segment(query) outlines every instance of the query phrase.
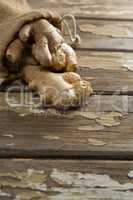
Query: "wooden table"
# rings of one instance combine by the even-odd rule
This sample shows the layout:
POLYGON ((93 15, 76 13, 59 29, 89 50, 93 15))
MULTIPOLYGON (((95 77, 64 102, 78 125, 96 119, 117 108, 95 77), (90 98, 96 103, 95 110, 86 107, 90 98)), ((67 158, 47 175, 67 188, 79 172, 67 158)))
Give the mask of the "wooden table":
POLYGON ((90 80, 94 89, 94 94, 86 103, 81 109, 61 113, 52 109, 44 110, 45 111, 36 109, 36 105, 37 99, 31 99, 30 93, 25 92, 25 96, 19 93, 13 93, 1 92, 0 95, 0 194, 0 200, 82 200, 133 200, 133 97, 133 13, 133 0, 81 0, 83 1, 75 0, 70 1, 62 0, 30 0, 32 7, 44 7, 56 10, 61 13, 71 13, 76 16, 78 25, 78 31, 82 38, 82 45, 77 51, 79 59, 79 72, 86 80, 90 80), (20 99, 24 100, 24 105, 20 105, 20 99), (32 104, 28 105, 29 101, 32 104))

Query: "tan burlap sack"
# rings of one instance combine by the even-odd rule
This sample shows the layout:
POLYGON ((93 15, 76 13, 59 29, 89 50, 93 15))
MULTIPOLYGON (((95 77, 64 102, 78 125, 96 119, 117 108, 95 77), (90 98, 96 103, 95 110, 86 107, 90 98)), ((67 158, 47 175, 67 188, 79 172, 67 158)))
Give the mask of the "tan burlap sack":
POLYGON ((37 10, 32 10, 28 4, 26 0, 0 0, 0 79, 1 81, 0 82, 3 82, 8 73, 6 69, 7 69, 6 66, 3 65, 3 60, 5 53, 6 50, 11 41, 15 38, 15 36, 19 31, 22 27, 23 25, 42 18, 46 19, 51 23, 54 25, 59 22, 60 16, 57 15, 57 13, 50 12, 43 9, 37 10))

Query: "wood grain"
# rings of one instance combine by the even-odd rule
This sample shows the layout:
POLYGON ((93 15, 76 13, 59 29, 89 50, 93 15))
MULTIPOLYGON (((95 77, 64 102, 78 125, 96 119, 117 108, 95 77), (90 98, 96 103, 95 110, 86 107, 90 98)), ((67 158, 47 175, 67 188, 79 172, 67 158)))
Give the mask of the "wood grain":
MULTIPOLYGON (((25 105, 23 106, 18 104, 19 102, 20 96, 17 97, 12 94, 11 96, 16 104, 11 107, 1 103, 0 122, 1 131, 0 134, 0 157, 36 157, 67 157, 65 158, 74 157, 84 157, 88 158, 92 157, 116 159, 123 159, 125 158, 132 159, 133 153, 133 139, 132 134, 133 126, 132 122, 133 116, 133 100, 132 96, 94 96, 90 98, 82 108, 81 110, 64 112, 61 113, 53 109, 43 110, 34 110, 27 111, 32 107, 25 105)), ((1 102, 4 102, 2 98, 1 96, 1 102)))
POLYGON ((11 160, 3 160, 2 158, 0 165, 0 184, 1 188, 0 193, 0 198, 3 200, 13 200, 19 196, 19 198, 25 200, 29 199, 31 200, 35 199, 44 200, 58 200, 62 199, 77 200, 81 199, 81 198, 85 200, 90 199, 100 200, 107 199, 113 200, 117 199, 126 200, 132 200, 133 194, 131 189, 133 186, 132 178, 129 178, 130 174, 132 174, 133 165, 133 161, 106 161, 100 160, 93 161, 81 160, 83 161, 75 160, 11 160))
POLYGON ((132 19, 133 1, 129 0, 81 0, 70 1, 62 0, 28 0, 33 8, 44 8, 56 11, 62 14, 67 13, 73 14, 77 17, 78 27, 78 31, 82 38, 82 43, 81 47, 77 52, 79 60, 79 67, 78 71, 84 79, 91 81, 94 89, 94 94, 84 103, 80 109, 65 111, 59 111, 52 109, 43 109, 38 106, 39 100, 37 96, 32 96, 31 92, 24 88, 20 84, 7 86, 12 90, 20 92, 17 93, 12 91, 8 92, 2 88, 0 94, 0 200, 89 200, 93 199, 98 200, 133 200, 133 194, 133 130, 133 31, 133 24, 132 19))
MULTIPOLYGON (((84 112, 86 111, 87 112, 112 112, 129 113, 133 113, 133 97, 128 95, 120 95, 116 94, 112 95, 106 95, 100 94, 102 95, 97 95, 93 94, 92 96, 87 99, 80 109, 73 110, 73 112, 69 110, 66 113, 66 114, 70 112, 70 114, 80 110, 84 112)), ((16 93, 15 92, 9 93, 8 97, 6 94, 7 93, 0 93, 0 112, 3 111, 13 111, 21 115, 26 114, 26 115, 34 113, 34 107, 35 105, 35 109, 39 104, 39 98, 38 96, 34 97, 35 96, 31 93, 22 91, 20 94, 20 92, 16 93), (30 109, 33 109, 33 111, 30 111, 30 109)), ((41 108, 39 113, 45 114, 45 111, 46 113, 48 109, 45 109, 41 108)), ((58 111, 53 109, 53 115, 54 113, 56 114, 61 113, 58 111)), ((65 114, 65 110, 63 113, 65 114)))
POLYGON ((77 22, 79 30, 79 34, 81 35, 82 41, 81 48, 86 49, 93 49, 111 51, 132 51, 133 49, 133 45, 132 41, 133 35, 133 23, 128 21, 124 22, 125 21, 121 21, 101 20, 91 20, 87 19, 85 20, 77 20, 77 22))
POLYGON ((74 14, 80 18, 77 22, 79 26, 80 34, 81 34, 82 42, 81 48, 93 50, 92 49, 116 51, 133 51, 133 22, 129 19, 133 19, 131 12, 133 8, 133 2, 125 0, 127 1, 118 2, 118 0, 112 1, 92 1, 86 0, 82 1, 82 3, 78 0, 70 2, 64 0, 60 1, 60 5, 57 1, 39 1, 29 0, 33 7, 40 7, 44 6, 44 8, 52 10, 52 8, 60 13, 61 12, 66 13, 70 13, 74 14), (122 21, 111 19, 114 18, 122 18, 124 17, 130 21, 122 21), (96 18, 95 20, 91 20, 91 18, 96 18), (86 19, 80 19, 86 17, 86 19))
POLYGON ((78 17, 85 17, 94 18, 101 19, 99 18, 114 19, 133 19, 132 12, 133 6, 133 2, 130 0, 120 0, 122 1, 116 0, 112 0, 114 1, 108 0, 110 1, 102 0, 101 1, 95 0, 83 0, 82 2, 79 0, 68 1, 64 0, 60 0, 60 2, 57 0, 44 0, 46 1, 40 0, 39 1, 33 0, 29 0, 29 1, 32 6, 32 7, 37 8, 44 7, 44 8, 52 10, 52 9, 57 11, 60 13, 71 13, 77 16, 78 17))
POLYGON ((133 59, 133 54, 131 53, 123 53, 109 52, 103 51, 105 52, 93 51, 78 51, 77 53, 79 60, 79 65, 80 67, 78 71, 81 76, 92 83, 93 88, 96 93, 105 94, 132 94, 133 88, 132 89, 133 83, 133 71, 132 67, 133 59))

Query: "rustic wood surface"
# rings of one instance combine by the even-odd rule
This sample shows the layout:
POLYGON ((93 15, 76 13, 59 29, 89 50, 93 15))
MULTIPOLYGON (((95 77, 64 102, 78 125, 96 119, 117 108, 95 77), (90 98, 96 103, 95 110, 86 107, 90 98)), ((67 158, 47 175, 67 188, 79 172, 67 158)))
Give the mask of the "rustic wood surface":
POLYGON ((28 0, 34 8, 41 8, 39 7, 49 8, 57 11, 61 13, 65 13, 69 12, 76 15, 78 17, 84 18, 89 17, 89 18, 106 19, 118 19, 131 20, 133 19, 132 12, 133 4, 132 0, 120 0, 122 1, 116 0, 107 0, 109 1, 103 0, 81 0, 83 1, 78 0, 74 0, 70 1, 63 0, 57 1, 59 0, 38 0, 40 1, 32 0, 28 0))
POLYGON ((0 200, 101 200, 133 200, 133 94, 133 17, 132 13, 133 7, 133 0, 81 0, 70 1, 62 0, 29 0, 32 7, 36 8, 43 7, 51 10, 53 9, 62 14, 69 13, 76 15, 78 31, 82 39, 82 45, 77 51, 79 62, 79 66, 78 73, 86 80, 90 81, 94 89, 94 94, 84 103, 80 109, 60 112, 54 109, 43 109, 39 107, 39 100, 37 96, 33 97, 30 92, 26 92, 25 88, 21 89, 20 85, 13 85, 12 92, 7 94, 6 89, 1 88, 0 97, 0 200))
POLYGON ((131 72, 132 68, 132 53, 128 54, 127 53, 123 53, 101 52, 97 52, 83 51, 82 54, 80 50, 79 57, 79 66, 80 64, 79 73, 87 80, 91 80, 91 82, 94 87, 94 91, 97 92, 108 94, 109 93, 113 94, 115 93, 120 94, 118 93, 132 94, 133 88, 133 72, 131 72), (103 80, 102 76, 103 77, 105 78, 103 80))
POLYGON ((81 49, 86 49, 93 50, 93 49, 109 51, 132 51, 133 49, 133 22, 121 21, 95 20, 85 19, 87 20, 79 19, 77 20, 78 24, 78 30, 81 36, 82 40, 81 49))
POLYGON ((31 108, 31 112, 29 109, 31 104, 25 104, 21 107, 20 94, 10 94, 8 103, 13 103, 14 107, 8 106, 4 99, 5 95, 4 92, 0 99, 1 101, 0 124, 1 129, 0 140, 0 157, 56 157, 66 157, 66 158, 79 156, 88 158, 93 156, 97 158, 99 157, 104 158, 131 159, 133 155, 133 139, 132 134, 133 126, 132 122, 133 116, 133 100, 132 96, 118 95, 111 96, 111 95, 93 95, 80 110, 74 111, 60 112, 53 109, 41 110, 31 108))
POLYGON ((132 177, 133 171, 133 161, 119 161, 93 161, 81 160, 83 161, 75 160, 17 160, 1 160, 0 167, 0 184, 1 188, 0 193, 0 199, 5 200, 12 200, 16 199, 29 200, 35 199, 40 200, 78 200, 82 199, 89 200, 133 200, 133 195, 132 191, 133 185, 132 177))

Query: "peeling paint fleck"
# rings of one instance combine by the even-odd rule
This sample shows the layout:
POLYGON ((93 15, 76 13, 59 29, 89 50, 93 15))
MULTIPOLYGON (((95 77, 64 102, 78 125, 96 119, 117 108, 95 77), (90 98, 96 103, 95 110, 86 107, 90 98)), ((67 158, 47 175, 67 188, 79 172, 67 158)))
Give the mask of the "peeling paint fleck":
POLYGON ((12 196, 8 193, 2 192, 2 190, 0 190, 0 196, 8 197, 12 196))
POLYGON ((80 113, 79 111, 74 113, 74 117, 76 114, 76 116, 80 116, 84 117, 88 119, 94 119, 97 124, 90 125, 86 125, 78 127, 78 130, 86 130, 90 131, 97 130, 95 131, 99 130, 103 130, 105 126, 106 127, 116 126, 120 125, 120 119, 123 118, 122 114, 118 112, 101 113, 81 112, 80 113))
POLYGON ((129 172, 128 175, 129 178, 133 178, 133 170, 129 172))
POLYGON ((9 143, 4 145, 8 146, 14 146, 16 144, 12 143, 9 143))
POLYGON ((37 190, 38 189, 40 191, 46 191, 47 187, 45 183, 46 181, 47 175, 42 171, 37 171, 32 169, 28 169, 26 172, 22 172, 6 173, 0 173, 0 180, 1 178, 0 185, 0 187, 5 186, 11 186, 13 188, 19 187, 22 188, 28 188, 37 190), (2 178, 3 178, 5 177, 8 179, 1 179, 2 178))
POLYGON ((83 126, 78 127, 78 130, 85 131, 94 131, 103 130, 104 128, 104 126, 102 126, 95 124, 97 125, 93 125, 83 126))
POLYGON ((117 120, 120 118, 122 118, 122 114, 120 113, 114 112, 109 113, 105 114, 107 113, 103 114, 100 114, 102 115, 97 118, 99 119, 96 119, 96 122, 101 125, 104 126, 111 127, 112 126, 116 126, 120 125, 120 121, 117 120))
POLYGON ((51 174, 51 178, 61 185, 59 186, 61 187, 52 187, 51 190, 57 192, 59 192, 59 194, 52 196, 49 197, 50 200, 79 200, 83 199, 88 200, 92 199, 101 200, 105 199, 116 200, 132 200, 133 198, 133 193, 129 190, 133 190, 133 184, 131 183, 127 183, 121 184, 117 181, 112 179, 109 175, 105 175, 93 174, 85 173, 85 174, 77 172, 71 172, 54 169, 51 174))
POLYGON ((10 134, 5 134, 1 136, 5 137, 14 138, 14 135, 10 134))
POLYGON ((48 135, 50 136, 42 136, 43 139, 53 140, 57 140, 61 138, 57 136, 52 136, 48 135))
POLYGON ((97 139, 91 138, 89 138, 88 141, 91 145, 98 146, 103 146, 107 144, 103 141, 97 139))
POLYGON ((81 116, 85 118, 92 119, 96 119, 97 117, 97 113, 93 112, 88 112, 78 111, 74 113, 75 117, 77 115, 81 116))
POLYGON ((133 60, 130 59, 129 61, 129 59, 125 62, 123 59, 122 66, 122 67, 127 69, 128 70, 132 72, 133 70, 133 60))
POLYGON ((48 199, 46 194, 44 193, 33 191, 21 191, 23 192, 18 192, 20 193, 16 196, 16 200, 30 200, 34 199, 41 200, 47 200, 48 199))
POLYGON ((113 37, 128 38, 126 37, 131 38, 133 38, 133 29, 131 29, 131 27, 126 26, 126 27, 121 25, 121 24, 116 23, 118 24, 115 26, 111 24, 105 24, 101 25, 97 26, 99 25, 89 24, 85 24, 79 25, 79 28, 81 32, 86 32, 93 33, 93 34, 106 36, 113 37))
POLYGON ((108 188, 116 190, 129 190, 133 189, 133 183, 127 183, 121 184, 117 181, 112 179, 109 175, 105 175, 93 174, 85 173, 85 174, 77 172, 72 172, 62 171, 55 169, 54 168, 51 174, 51 178, 55 180, 55 181, 60 183, 60 182, 65 186, 81 187, 92 188, 100 187, 101 188, 108 188))

